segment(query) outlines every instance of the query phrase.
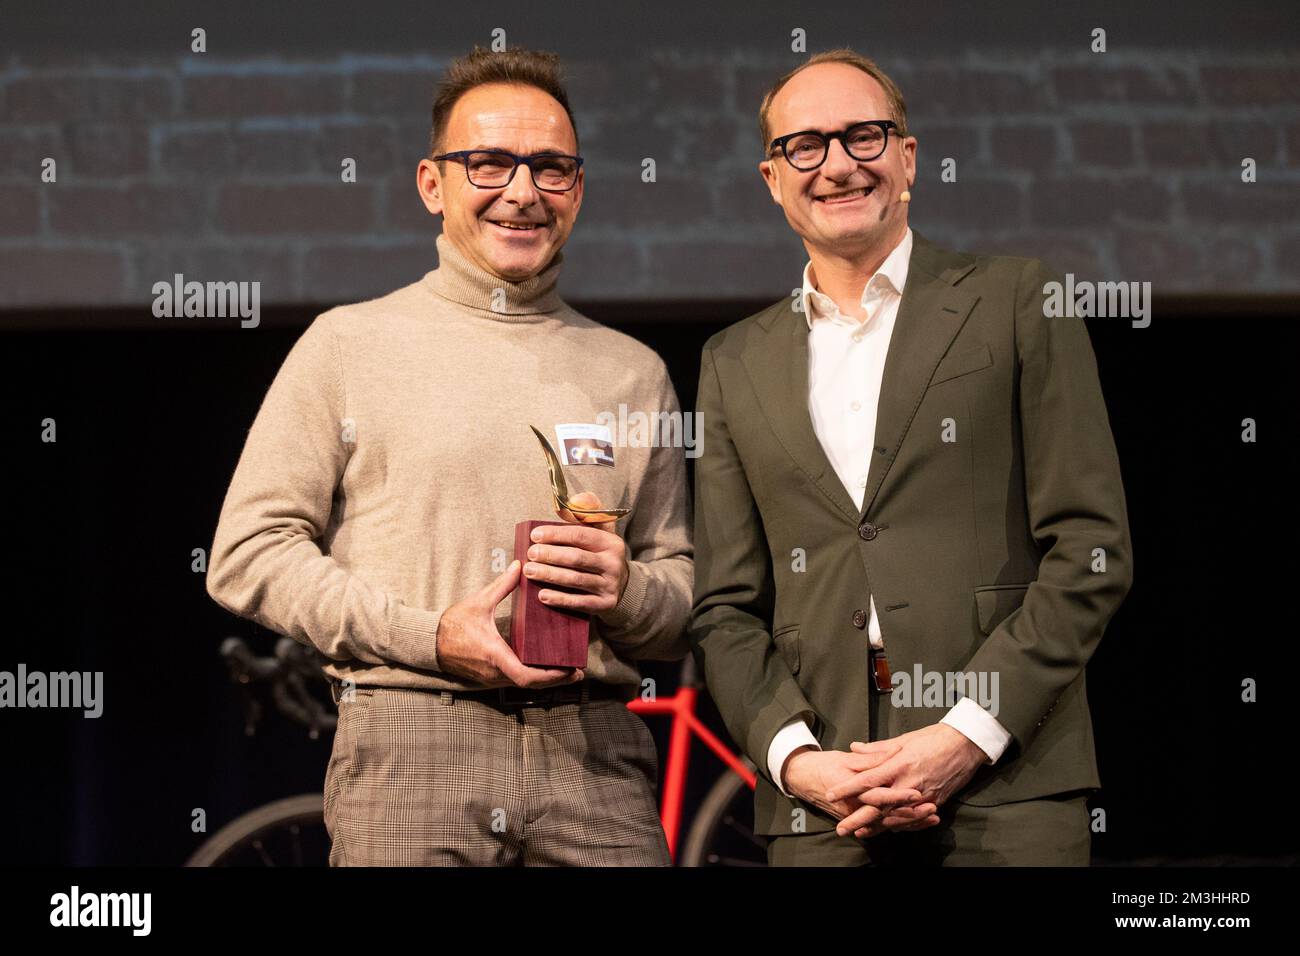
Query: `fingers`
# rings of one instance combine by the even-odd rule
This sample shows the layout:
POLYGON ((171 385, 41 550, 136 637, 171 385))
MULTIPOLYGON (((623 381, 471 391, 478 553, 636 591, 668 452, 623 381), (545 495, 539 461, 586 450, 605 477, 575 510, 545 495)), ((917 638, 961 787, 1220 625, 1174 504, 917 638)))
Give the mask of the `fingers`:
POLYGON ((597 613, 607 610, 617 603, 621 567, 623 563, 623 545, 620 539, 588 527, 544 526, 534 530, 534 537, 542 540, 529 545, 524 573, 536 583, 554 585, 553 589, 542 589, 537 596, 544 604, 573 611, 597 613), (604 539, 611 539, 617 547, 610 547, 604 539))
POLYGON ((562 546, 555 544, 543 544, 533 543, 526 552, 529 561, 579 572, 599 574, 604 570, 607 562, 607 556, 599 554, 598 549, 562 546))
POLYGON ((478 603, 489 610, 493 609, 513 591, 519 582, 521 566, 520 560, 514 560, 501 574, 479 591, 477 595, 478 603))
POLYGON ((831 787, 827 792, 827 800, 837 800, 860 794, 871 789, 885 787, 892 783, 898 768, 886 764, 881 766, 861 772, 850 778, 831 787))
POLYGON ((861 808, 837 823, 837 832, 844 837, 851 833, 857 836, 872 836, 888 830, 919 828, 915 824, 933 825, 928 822, 933 816, 934 823, 938 823, 937 808, 934 803, 927 803, 913 809, 915 813, 906 813, 901 810, 888 811, 869 806, 861 808))
MULTIPOLYGON (((524 685, 535 689, 542 689, 557 686, 564 686, 581 681, 584 677, 584 672, 580 669, 559 669, 563 676, 556 680, 538 678, 537 682, 524 685)), ((525 668, 538 673, 552 673, 557 669, 525 668)))
POLYGON ((873 769, 885 763, 903 749, 900 744, 887 741, 880 741, 869 745, 874 749, 866 753, 852 752, 844 764, 853 771, 861 771, 873 769))
POLYGON ((836 829, 842 835, 847 835, 863 827, 893 820, 896 824, 913 822, 917 816, 928 816, 938 809, 932 802, 911 806, 922 799, 920 792, 910 788, 877 788, 861 796, 864 805, 842 819, 836 829))
POLYGON ((901 749, 902 745, 892 738, 867 743, 854 741, 851 745, 851 752, 856 754, 869 755, 882 755, 887 756, 901 749))
POLYGON ((871 825, 876 824, 884 818, 885 812, 876 807, 872 806, 863 806, 837 822, 836 829, 838 835, 846 836, 871 825))
POLYGON ((850 752, 857 754, 869 754, 878 753, 882 748, 889 747, 901 749, 902 745, 897 738, 888 738, 886 739, 869 742, 853 741, 850 746, 850 752))
POLYGON ((502 669, 506 676, 518 687, 539 689, 552 686, 569 684, 582 679, 582 669, 552 668, 533 667, 519 663, 516 658, 516 666, 502 669))
POLYGON ((570 502, 578 507, 582 508, 593 509, 601 507, 601 502, 598 495, 589 491, 584 491, 570 497, 570 502))
POLYGON ((938 824, 941 817, 936 813, 932 813, 924 818, 913 822, 902 822, 903 818, 891 816, 887 816, 882 822, 855 830, 854 836, 860 838, 868 838, 887 831, 898 832, 907 832, 925 829, 938 824))
POLYGON ((844 818, 848 812, 847 808, 843 805, 831 805, 819 800, 812 800, 813 805, 838 821, 844 818))
POLYGON ((599 613, 613 608, 617 603, 617 597, 611 593, 572 593, 562 590, 546 589, 538 592, 538 598, 544 605, 576 612, 591 613, 599 613))
POLYGON ((528 666, 520 662, 514 651, 503 640, 492 662, 496 665, 501 674, 515 686, 537 688, 558 684, 572 683, 575 678, 581 680, 582 669, 571 670, 566 668, 545 668, 528 666))
MULTIPOLYGON (((569 502, 574 506, 583 509, 597 509, 602 506, 599 496, 592 492, 588 491, 584 491, 570 497, 569 502)), ((581 523, 579 517, 571 515, 568 509, 560 509, 570 516, 576 522, 581 523)))
POLYGON ((487 688, 527 687, 533 689, 543 689, 555 686, 563 686, 583 680, 586 673, 580 669, 551 669, 533 668, 521 664, 513 671, 515 678, 508 676, 503 669, 497 669, 495 676, 475 676, 475 680, 487 688), (560 680, 546 680, 540 677, 533 684, 531 674, 553 674, 556 673, 563 674, 560 680))
POLYGON ((563 588, 569 588, 590 593, 598 593, 603 580, 600 575, 581 572, 549 564, 537 563, 530 561, 523 566, 523 572, 526 577, 540 584, 548 584, 563 588))
POLYGON ((600 520, 601 516, 597 514, 588 514, 576 515, 567 509, 556 509, 557 516, 571 525, 580 525, 588 529, 594 529, 613 534, 617 534, 616 529, 616 519, 611 516, 607 516, 609 520, 600 520))
POLYGON ((531 538, 533 542, 550 544, 567 545, 589 552, 596 552, 624 547, 622 538, 599 527, 603 522, 592 524, 543 525, 533 530, 531 538))
POLYGON ((857 800, 864 805, 868 805, 887 810, 897 807, 910 807, 923 799, 923 795, 916 789, 905 787, 896 788, 878 787, 865 791, 857 796, 857 800))
POLYGON ((932 800, 914 805, 898 806, 886 810, 883 821, 887 826, 901 826, 924 821, 928 817, 936 813, 938 808, 932 800))
MULTIPOLYGON (((616 521, 611 515, 606 521, 596 520, 601 516, 592 514, 575 515, 567 509, 558 509, 557 513, 565 521, 576 524, 581 524, 607 532, 614 533, 616 521)), ((570 497, 570 503, 579 508, 596 510, 603 506, 598 496, 591 492, 583 492, 570 497)))

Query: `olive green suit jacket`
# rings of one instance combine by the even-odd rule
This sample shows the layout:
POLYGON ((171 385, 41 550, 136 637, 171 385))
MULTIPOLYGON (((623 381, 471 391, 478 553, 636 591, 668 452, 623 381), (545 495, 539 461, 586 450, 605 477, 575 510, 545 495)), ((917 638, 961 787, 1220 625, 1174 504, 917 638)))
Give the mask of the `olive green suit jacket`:
MULTIPOLYGON (((796 715, 806 718, 823 749, 848 750, 851 741, 871 739, 866 614, 873 594, 892 671, 998 675, 997 719, 1014 737, 997 764, 983 766, 954 799, 977 805, 993 805, 1099 786, 1084 668, 1131 584, 1132 556, 1120 469, 1087 329, 1081 319, 1043 317, 1044 283, 1061 279, 1036 259, 968 255, 940 249, 914 231, 909 270, 884 368, 874 445, 862 509, 856 508, 818 442, 808 410, 808 326, 793 296, 721 331, 704 346, 698 400, 704 442, 695 475, 695 591, 690 633, 692 647, 729 732, 757 766, 756 833, 789 834, 797 817, 810 833, 833 828, 830 816, 781 794, 768 777, 767 750, 776 732, 796 715)), ((897 708, 896 733, 939 722, 952 700, 897 708)))

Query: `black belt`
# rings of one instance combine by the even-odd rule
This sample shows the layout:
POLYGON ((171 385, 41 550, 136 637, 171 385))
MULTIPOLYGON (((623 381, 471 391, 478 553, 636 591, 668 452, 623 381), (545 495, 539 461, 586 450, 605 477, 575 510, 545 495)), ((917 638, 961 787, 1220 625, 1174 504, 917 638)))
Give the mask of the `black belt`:
MULTIPOLYGON (((569 703, 581 703, 587 700, 606 699, 626 702, 631 696, 626 689, 602 682, 586 680, 578 683, 538 689, 514 687, 474 690, 441 689, 437 688, 404 688, 449 695, 453 699, 468 699, 503 708, 538 707, 544 708, 569 703)), ((337 702, 343 686, 341 681, 331 680, 332 695, 337 702)), ((356 689, 382 689, 372 685, 357 685, 356 689)))
POLYGON ((578 683, 539 689, 514 687, 468 691, 452 691, 453 697, 476 700, 496 706, 509 708, 530 706, 547 707, 570 703, 580 703, 594 699, 604 699, 626 701, 630 696, 613 685, 594 681, 583 681, 578 683))

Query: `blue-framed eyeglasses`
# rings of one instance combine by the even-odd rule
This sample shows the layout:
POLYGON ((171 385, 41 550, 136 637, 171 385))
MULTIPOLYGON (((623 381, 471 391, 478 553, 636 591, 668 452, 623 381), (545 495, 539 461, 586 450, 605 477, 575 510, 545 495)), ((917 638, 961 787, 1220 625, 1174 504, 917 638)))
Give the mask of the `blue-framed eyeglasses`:
POLYGON ((511 182, 518 167, 523 164, 529 168, 534 186, 541 191, 556 193, 568 192, 576 184, 578 172, 584 161, 582 157, 550 152, 522 156, 503 150, 462 150, 433 156, 433 160, 457 160, 463 163, 469 182, 477 188, 503 188, 511 182))

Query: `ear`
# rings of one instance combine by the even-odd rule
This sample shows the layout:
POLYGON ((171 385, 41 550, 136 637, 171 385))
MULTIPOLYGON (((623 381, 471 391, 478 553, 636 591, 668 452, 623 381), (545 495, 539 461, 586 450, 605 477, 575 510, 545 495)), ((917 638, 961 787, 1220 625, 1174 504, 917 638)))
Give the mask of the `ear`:
POLYGON ((759 163, 758 168, 769 190, 773 202, 780 206, 783 206, 780 186, 777 173, 771 160, 765 160, 759 163))
POLYGON ((903 142, 903 158, 906 177, 909 188, 914 184, 916 175, 916 167, 917 141, 915 137, 908 136, 903 142))
POLYGON ((436 162, 426 158, 420 161, 417 168, 417 189, 426 208, 432 215, 441 215, 444 207, 443 198, 443 190, 445 186, 436 162))
POLYGON ((581 166, 578 171, 576 183, 573 189, 573 213, 575 218, 582 204, 585 176, 585 171, 581 166))

